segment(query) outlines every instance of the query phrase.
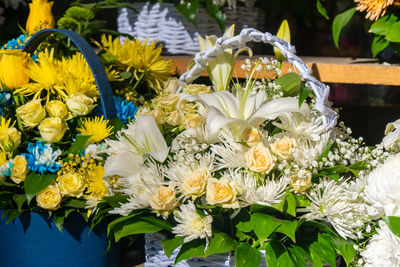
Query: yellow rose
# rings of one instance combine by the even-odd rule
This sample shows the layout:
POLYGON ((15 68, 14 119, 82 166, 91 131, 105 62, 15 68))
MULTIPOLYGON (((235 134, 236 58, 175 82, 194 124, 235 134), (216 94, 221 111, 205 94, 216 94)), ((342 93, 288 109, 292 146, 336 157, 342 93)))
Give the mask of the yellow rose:
POLYGON ((183 89, 183 92, 191 94, 206 93, 211 93, 211 87, 203 84, 188 84, 190 85, 186 85, 183 89))
POLYGON ((190 114, 186 116, 185 117, 184 127, 187 129, 193 128, 197 128, 201 126, 205 123, 205 119, 204 117, 197 114, 190 114))
POLYGON ((310 172, 302 170, 301 170, 297 172, 297 174, 291 177, 290 185, 293 187, 294 191, 294 193, 299 194, 303 194, 307 191, 311 184, 311 180, 312 176, 310 172))
POLYGON ((57 178, 58 186, 62 195, 65 196, 76 197, 80 197, 82 194, 86 186, 85 187, 85 182, 84 177, 77 173, 68 173, 66 174, 61 176, 57 178))
POLYGON ((268 148, 263 145, 262 143, 259 143, 255 146, 254 146, 247 152, 246 157, 247 164, 249 169, 255 172, 257 172, 265 174, 269 173, 275 165, 275 159, 271 154, 268 148))
POLYGON ((46 110, 50 117, 55 117, 65 120, 68 118, 69 113, 66 105, 62 102, 58 100, 52 100, 46 104, 46 110))
POLYGON ((174 110, 176 111, 171 112, 166 119, 166 122, 171 125, 174 126, 178 126, 183 124, 185 119, 185 117, 183 113, 178 110, 174 110))
POLYGON ((147 113, 147 114, 151 114, 156 122, 157 125, 160 125, 165 123, 166 119, 166 112, 165 112, 161 109, 157 108, 148 112, 147 113))
POLYGON ((36 195, 36 199, 38 206, 44 209, 53 210, 59 209, 62 198, 62 196, 57 186, 53 185, 49 185, 49 186, 41 191, 36 195))
POLYGON ((10 127, 1 132, 0 133, 0 144, 3 146, 5 150, 10 151, 14 150, 15 149, 20 145, 21 141, 21 133, 14 127, 10 127))
POLYGON ((52 11, 53 2, 49 2, 46 0, 32 0, 32 3, 29 4, 30 10, 26 25, 26 30, 29 34, 33 34, 38 31, 49 28, 55 28, 55 20, 52 11))
POLYGON ((216 204, 220 205, 224 208, 238 208, 240 207, 238 199, 238 195, 241 195, 241 190, 238 185, 234 182, 224 177, 220 179, 212 178, 208 179, 206 195, 206 200, 208 204, 212 205, 216 204))
POLYGON ((17 116, 21 118, 25 126, 32 127, 33 127, 39 124, 46 116, 46 112, 42 105, 41 104, 41 100, 37 99, 39 100, 32 100, 25 104, 17 108, 16 111, 17 116))
POLYGON ((175 110, 179 101, 180 97, 180 95, 178 94, 170 94, 159 98, 158 100, 158 104, 162 107, 170 111, 175 110))
POLYGON ((69 110, 70 110, 73 115, 78 116, 84 116, 91 112, 96 105, 94 104, 94 100, 91 98, 81 93, 76 93, 78 94, 73 94, 66 99, 66 103, 69 110))
POLYGON ((47 118, 43 120, 40 124, 38 128, 43 139, 48 142, 57 142, 61 140, 65 133, 68 128, 67 124, 64 122, 59 118, 55 118, 51 117, 52 118, 47 118))
POLYGON ((25 156, 21 155, 17 155, 14 159, 13 161, 13 165, 11 177, 10 177, 12 181, 18 184, 24 181, 26 177, 26 176, 29 172, 29 168, 27 166, 27 162, 25 156))
POLYGON ((27 54, 18 50, 7 50, 1 52, 0 57, 0 81, 6 85, 10 89, 15 89, 20 88, 28 83, 29 83, 29 77, 26 73, 27 54))
POLYGON ((197 169, 184 179, 182 183, 182 190, 184 195, 186 196, 190 196, 194 199, 201 196, 202 195, 206 192, 206 188, 208 177, 209 179, 211 175, 208 169, 197 169))
POLYGON ((173 210, 176 206, 178 202, 176 198, 174 187, 171 185, 168 187, 162 186, 157 189, 156 194, 149 199, 150 204, 153 209, 156 210, 161 210, 168 211, 173 210))
POLYGON ((252 147, 256 145, 262 141, 262 133, 256 128, 252 127, 248 127, 243 131, 242 136, 243 141, 247 143, 250 147, 252 147))
POLYGON ((166 93, 175 93, 179 87, 180 83, 179 79, 174 77, 167 80, 164 85, 164 90, 162 90, 166 93))
POLYGON ((290 159, 296 146, 296 141, 294 138, 290 138, 286 136, 285 137, 275 142, 270 145, 272 152, 274 153, 280 158, 284 160, 286 160, 290 159))

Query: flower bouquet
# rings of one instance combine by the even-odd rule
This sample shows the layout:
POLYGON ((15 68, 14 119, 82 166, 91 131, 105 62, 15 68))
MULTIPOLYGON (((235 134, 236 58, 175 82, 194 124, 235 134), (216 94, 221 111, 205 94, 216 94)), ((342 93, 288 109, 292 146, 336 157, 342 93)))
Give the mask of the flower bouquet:
POLYGON ((383 153, 378 149, 370 149, 363 144, 362 138, 356 139, 350 136, 351 130, 340 123, 336 126, 336 112, 331 109, 328 100, 329 88, 311 76, 311 71, 294 53, 294 47, 274 36, 251 29, 245 29, 237 36, 230 38, 207 38, 209 47, 195 57, 193 66, 181 78, 181 85, 176 93, 167 93, 161 98, 155 98, 147 110, 138 115, 135 122, 117 134, 117 140, 107 140, 109 156, 105 163, 105 176, 118 176, 116 193, 122 194, 127 198, 109 213, 123 215, 109 224, 108 231, 115 242, 126 236, 143 233, 158 233, 146 236, 146 265, 175 264, 179 266, 258 266, 262 263, 271 266, 321 266, 324 262, 336 267, 337 259, 350 266, 356 259, 355 241, 367 226, 372 217, 368 206, 360 195, 359 177, 382 161, 383 153), (233 49, 243 49, 247 41, 262 41, 278 47, 286 58, 299 72, 304 81, 294 71, 280 76, 279 61, 262 58, 255 62, 248 60, 241 68, 249 70, 245 82, 232 81, 234 57, 233 49), (189 84, 203 72, 207 68, 214 90, 202 84, 189 84), (257 78, 259 71, 267 71, 270 78, 257 78))

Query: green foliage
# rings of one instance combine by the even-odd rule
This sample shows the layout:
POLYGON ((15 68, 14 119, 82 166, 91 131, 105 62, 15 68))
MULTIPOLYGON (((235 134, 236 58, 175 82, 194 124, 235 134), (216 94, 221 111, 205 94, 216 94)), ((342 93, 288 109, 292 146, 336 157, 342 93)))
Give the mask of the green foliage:
POLYGON ((186 243, 183 244, 176 258, 175 263, 176 264, 181 261, 183 260, 192 258, 197 257, 205 257, 205 252, 204 254, 205 246, 205 240, 195 239, 190 242, 186 243))
POLYGON ((69 149, 63 154, 67 156, 70 154, 77 154, 81 152, 89 143, 90 136, 78 135, 80 136, 77 136, 75 141, 69 149))
POLYGON ((27 175, 25 180, 24 183, 24 188, 26 195, 28 203, 28 205, 35 195, 44 189, 49 185, 56 179, 57 175, 57 174, 46 173, 41 175, 38 175, 34 172, 32 172, 27 175))
POLYGON ((199 0, 193 0, 191 1, 185 1, 175 5, 176 8, 179 13, 185 18, 193 24, 197 26, 197 19, 199 4, 199 0))
POLYGON ((286 247, 279 241, 275 240, 272 240, 267 244, 265 257, 266 259, 267 265, 272 267, 279 266, 283 267, 290 266, 295 266, 293 263, 289 253, 286 247))
POLYGON ((332 30, 334 42, 337 48, 339 48, 339 40, 340 34, 345 25, 348 23, 355 13, 356 12, 356 8, 354 7, 355 8, 351 8, 339 14, 334 18, 332 26, 332 30))
POLYGON ((181 246, 184 242, 184 238, 182 237, 177 236, 173 238, 168 240, 163 240, 162 239, 161 244, 167 257, 170 258, 173 252, 177 247, 181 246))
POLYGON ((301 106, 310 94, 313 92, 311 88, 303 84, 301 84, 301 87, 299 95, 299 109, 301 106))
MULTIPOLYGON (((321 2, 321 0, 317 0, 316 1, 316 6, 318 11, 322 16, 328 20, 329 20, 329 17, 325 8, 321 2)), ((325 0, 322 0, 323 1, 325 0)))
POLYGON ((252 247, 246 243, 241 243, 235 250, 235 262, 237 267, 258 267, 261 261, 261 255, 259 251, 256 248, 252 247))
POLYGON ((301 87, 301 78, 298 74, 293 72, 289 72, 289 73, 283 75, 274 81, 277 85, 280 85, 283 90, 285 96, 296 96, 299 94, 301 87))
POLYGON ((384 219, 385 223, 387 224, 389 228, 393 233, 399 237, 400 237, 400 217, 390 216, 385 216, 384 219))
POLYGON ((235 250, 237 246, 237 242, 232 238, 228 235, 224 233, 216 233, 211 239, 207 250, 205 255, 208 256, 217 253, 221 253, 233 251, 235 250))
POLYGON ((221 29, 223 29, 225 24, 226 16, 221 7, 213 3, 213 0, 206 0, 205 7, 206 12, 214 19, 215 19, 221 29))

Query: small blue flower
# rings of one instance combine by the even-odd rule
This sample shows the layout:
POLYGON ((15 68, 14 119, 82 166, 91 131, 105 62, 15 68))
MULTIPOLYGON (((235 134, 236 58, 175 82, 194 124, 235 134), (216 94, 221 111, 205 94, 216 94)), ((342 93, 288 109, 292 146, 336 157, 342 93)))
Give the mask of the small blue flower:
POLYGON ((133 120, 135 115, 138 110, 138 106, 137 108, 131 101, 125 100, 125 101, 120 97, 114 97, 116 108, 118 118, 125 124, 133 120))
POLYGON ((12 104, 12 101, 11 94, 7 92, 0 92, 0 116, 3 116, 3 113, 1 108, 6 106, 10 104, 11 102, 12 104))
POLYGON ((29 39, 29 37, 27 35, 23 34, 21 34, 18 38, 12 39, 7 42, 2 48, 3 49, 23 49, 25 45, 25 44, 29 39))
POLYGON ((0 177, 7 177, 11 176, 12 172, 13 164, 12 160, 10 160, 8 161, 2 165, 0 167, 0 177))
POLYGON ((37 141, 36 144, 30 143, 28 144, 27 151, 30 153, 23 153, 20 155, 24 155, 27 161, 27 165, 29 169, 40 174, 45 172, 49 172, 54 173, 58 171, 61 166, 61 164, 55 160, 61 155, 61 150, 54 151, 51 145, 47 144, 43 145, 42 141, 37 141))

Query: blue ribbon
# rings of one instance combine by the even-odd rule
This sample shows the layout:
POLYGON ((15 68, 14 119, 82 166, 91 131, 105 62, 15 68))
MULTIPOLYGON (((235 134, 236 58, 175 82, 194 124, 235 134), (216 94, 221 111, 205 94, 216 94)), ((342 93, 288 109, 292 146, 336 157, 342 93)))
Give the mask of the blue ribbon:
POLYGON ((105 119, 111 119, 116 117, 116 109, 113 96, 112 90, 108 79, 105 71, 102 64, 93 49, 87 41, 81 36, 75 32, 69 30, 61 29, 44 29, 34 34, 25 45, 23 50, 29 53, 33 54, 41 42, 52 33, 58 33, 62 34, 67 37, 73 42, 83 55, 87 62, 91 70, 98 88, 100 96, 101 101, 101 105, 105 119))

